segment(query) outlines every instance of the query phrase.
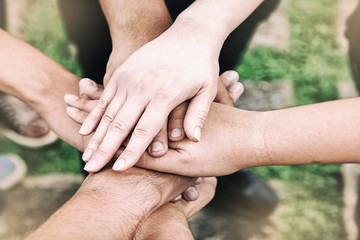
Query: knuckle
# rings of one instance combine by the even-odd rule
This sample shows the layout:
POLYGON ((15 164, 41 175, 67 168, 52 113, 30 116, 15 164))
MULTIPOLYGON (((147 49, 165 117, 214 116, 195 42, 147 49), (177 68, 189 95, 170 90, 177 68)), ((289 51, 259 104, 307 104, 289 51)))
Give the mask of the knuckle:
POLYGON ((106 112, 103 117, 103 121, 104 119, 105 123, 110 124, 112 123, 115 117, 115 114, 114 114, 110 112, 106 112))
POLYGON ((163 106, 163 108, 168 108, 168 107, 173 105, 174 103, 174 99, 172 95, 170 93, 166 92, 158 92, 154 100, 156 103, 157 104, 163 106))
POLYGON ((101 140, 96 138, 92 138, 90 144, 89 142, 89 146, 94 146, 92 147, 96 149, 100 144, 101 142, 101 140))
POLYGON ((126 125, 122 120, 116 119, 112 122, 111 126, 111 130, 117 132, 121 134, 125 134, 128 130, 127 126, 126 125))
POLYGON ((141 138, 145 138, 149 137, 150 133, 149 128, 145 127, 136 127, 134 130, 133 135, 134 137, 141 138))
POLYGON ((108 105, 108 101, 104 98, 103 97, 99 99, 97 104, 98 108, 103 109, 103 110, 106 109, 107 105, 108 105))
POLYGON ((92 122, 97 122, 100 118, 101 120, 101 116, 96 115, 94 112, 90 112, 89 116, 88 114, 88 119, 92 122))
POLYGON ((96 155, 97 153, 97 157, 98 156, 102 159, 107 156, 107 151, 106 151, 100 147, 97 151, 96 155))

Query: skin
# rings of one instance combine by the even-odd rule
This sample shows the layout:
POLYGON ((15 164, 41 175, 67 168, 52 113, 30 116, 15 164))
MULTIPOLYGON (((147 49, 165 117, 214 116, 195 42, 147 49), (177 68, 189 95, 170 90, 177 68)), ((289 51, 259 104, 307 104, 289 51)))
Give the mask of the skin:
MULTIPOLYGON (((41 226, 26 239, 117 239, 132 239, 135 234, 140 223, 153 214, 160 214, 155 211, 177 195, 192 183, 195 179, 153 172, 137 168, 133 168, 125 173, 119 174, 109 169, 105 169, 99 174, 95 174, 89 175, 75 195, 62 207, 56 212, 41 226)), ((176 214, 186 215, 177 210, 176 214)), ((173 217, 169 216, 166 218, 170 219, 173 217)), ((170 222, 176 223, 176 220, 170 222)), ((164 208, 159 211, 163 212, 164 208)))
MULTIPOLYGON (((202 128, 211 104, 215 97, 217 92, 218 65, 217 61, 221 47, 226 38, 262 1, 258 0, 253 1, 237 0, 220 1, 216 0, 198 0, 182 13, 172 25, 163 33, 137 50, 121 65, 114 71, 97 105, 85 121, 80 131, 81 135, 88 135, 96 129, 95 133, 84 154, 84 160, 88 161, 87 169, 92 172, 101 165, 99 161, 109 161, 131 132, 132 136, 126 148, 119 157, 112 169, 121 171, 127 169, 135 164, 157 134, 162 128, 172 110, 186 100, 190 100, 184 120, 184 130, 189 139, 196 142, 200 141, 202 128), (241 9, 241 11, 233 11, 233 9, 241 9)), ((111 14, 110 9, 117 9, 118 4, 125 4, 127 1, 103 1, 103 8, 112 33, 112 27, 123 23, 119 18, 120 14, 111 14)), ((154 1, 155 5, 160 1, 154 1)))
MULTIPOLYGON (((195 179, 153 172, 148 170, 134 168, 122 174, 117 173, 108 168, 96 174, 89 175, 75 196, 58 211, 43 225, 28 238, 31 239, 67 239, 71 238, 82 239, 118 239, 121 235, 126 239, 131 239, 140 223, 162 205, 177 196, 193 183, 195 179), (108 207, 104 210, 104 203, 108 207), (83 219, 87 219, 85 225, 83 219)), ((79 77, 70 73, 60 65, 29 45, 13 37, 0 29, 0 62, 2 67, 0 73, 0 90, 15 96, 33 107, 49 122, 55 132, 65 141, 81 150, 85 148, 88 139, 78 134, 79 126, 65 115, 64 92, 71 92, 75 94, 79 91, 79 77)), ((92 97, 96 97, 95 93, 92 97)))
MULTIPOLYGON (((101 0, 100 2, 109 25, 111 34, 113 49, 107 64, 107 70, 104 79, 104 85, 106 86, 117 67, 124 63, 129 56, 142 46, 156 38, 171 26, 172 20, 165 5, 163 0, 155 0, 150 3, 144 0, 134 1, 101 0)), ((167 123, 165 123, 152 141, 148 151, 151 156, 158 157, 163 155, 167 152, 168 146, 168 132, 171 134, 172 130, 167 131, 167 123)), ((218 101, 223 103, 232 104, 231 97, 223 84, 219 82, 217 97, 218 101)), ((92 148, 96 148, 100 144, 94 140, 89 143, 87 150, 83 155, 83 160, 88 161, 93 152, 92 148)), ((93 139, 97 139, 101 137, 97 131, 93 139)), ((236 89, 240 88, 235 86, 236 89)))
MULTIPOLYGON (((194 143, 188 139, 169 143, 170 150, 162 157, 154 158, 145 153, 138 164, 140 167, 187 176, 218 176, 230 174, 244 168, 271 165, 325 164, 330 163, 360 163, 360 128, 357 123, 360 116, 358 109, 360 105, 360 98, 349 99, 327 102, 292 108, 263 112, 248 111, 214 103, 212 104, 207 123, 203 130, 203 140, 198 143, 194 143)), ((181 110, 176 113, 181 120, 185 111, 181 110)), ((176 109, 187 108, 186 103, 176 109)), ((79 110, 78 115, 87 114, 79 110)))
POLYGON ((199 186, 200 197, 196 201, 190 202, 183 200, 178 201, 176 204, 170 203, 164 205, 152 214, 150 216, 138 229, 136 239, 155 239, 159 240, 176 239, 194 239, 190 231, 188 224, 188 220, 209 203, 215 194, 216 178, 204 178, 202 182, 199 186))
MULTIPOLYGON (((64 100, 69 106, 66 110, 68 115, 77 123, 82 124, 88 115, 88 114, 96 105, 98 101, 98 97, 104 89, 100 86, 96 85, 96 83, 89 79, 82 79, 79 84, 80 86, 80 97, 69 94, 65 95, 64 100)), ((241 83, 238 82, 239 76, 235 71, 227 71, 219 77, 222 87, 223 85, 225 90, 230 96, 231 105, 228 101, 222 103, 232 106, 241 95, 244 89, 241 83)), ((176 108, 170 115, 168 124, 168 128, 173 130, 176 129, 179 133, 179 135, 173 136, 170 132, 169 139, 174 142, 183 140, 185 136, 183 127, 184 123, 184 117, 187 107, 188 106, 183 104, 176 108)), ((94 172, 98 171, 107 164, 107 160, 99 160, 99 164, 93 169, 88 168, 87 164, 84 169, 90 172, 94 172)), ((119 151, 117 151, 115 158, 119 155, 119 151)), ((128 143, 127 141, 124 144, 125 148, 128 143)))

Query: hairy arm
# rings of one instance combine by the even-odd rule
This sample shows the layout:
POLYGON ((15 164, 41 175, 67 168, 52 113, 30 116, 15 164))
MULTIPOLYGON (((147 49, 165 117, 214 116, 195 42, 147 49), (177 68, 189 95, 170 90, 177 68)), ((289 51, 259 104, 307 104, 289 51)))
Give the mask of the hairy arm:
POLYGON ((26 239, 38 239, 42 240, 51 239, 132 239, 136 232, 137 226, 153 212, 174 197, 179 194, 195 180, 193 179, 166 174, 162 174, 136 168, 133 168, 121 174, 115 172, 110 169, 106 169, 96 174, 89 175, 75 195, 62 207, 56 212, 41 226, 32 234, 26 239))

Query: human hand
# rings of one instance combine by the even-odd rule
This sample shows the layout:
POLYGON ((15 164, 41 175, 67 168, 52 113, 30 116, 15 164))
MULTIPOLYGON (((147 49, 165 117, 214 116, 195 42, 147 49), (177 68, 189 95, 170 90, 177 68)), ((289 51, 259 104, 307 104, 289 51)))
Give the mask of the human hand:
POLYGON ((158 171, 189 176, 220 176, 230 174, 244 168, 250 167, 257 164, 251 161, 262 159, 263 155, 258 149, 262 149, 262 131, 263 127, 260 123, 260 113, 242 110, 216 103, 213 103, 208 116, 208 120, 203 129, 203 138, 201 142, 197 143, 192 143, 189 139, 185 139, 179 142, 170 142, 168 151, 163 157, 153 158, 145 153, 137 164, 137 166, 158 171), (247 141, 241 142, 234 142, 235 139, 247 139, 247 141), (242 122, 235 121, 241 117, 242 122))
MULTIPOLYGON (((80 124, 83 122, 89 112, 93 109, 97 102, 96 100, 88 100, 77 98, 79 100, 73 101, 66 101, 71 106, 66 109, 68 114, 72 119, 80 124)), ((169 126, 169 130, 171 131, 174 129, 182 129, 183 123, 183 119, 185 112, 186 106, 184 103, 171 113, 170 117, 169 126)), ((230 92, 234 99, 232 100, 234 103, 243 91, 243 86, 239 83, 235 81, 236 78, 231 79, 234 81, 228 81, 226 77, 225 79, 226 74, 230 73, 230 75, 237 76, 232 73, 232 71, 228 71, 223 74, 220 78, 224 85, 225 89, 229 89, 235 85, 235 87, 241 90, 235 94, 230 92), (236 84, 240 84, 242 86, 237 87, 236 84)), ((83 88, 88 88, 85 84, 83 84, 83 88)), ((170 140, 180 140, 176 138, 170 140)), ((88 80, 80 80, 83 82, 88 80)), ((79 88, 82 88, 81 83, 79 88)), ((222 125, 221 122, 217 124, 222 125)), ((159 167, 158 165, 154 168, 159 167)), ((225 125, 227 122, 225 120, 225 125)), ((91 85, 89 82, 88 85, 91 85)), ((92 85, 95 85, 93 82, 92 85)), ((171 133, 168 135, 171 136, 171 133)), ((169 150, 172 151, 174 150, 169 150)))
POLYGON ((178 33, 166 33, 139 49, 122 64, 114 73, 96 107, 86 119, 80 131, 84 135, 90 134, 98 124, 97 129, 84 154, 84 160, 90 160, 87 167, 90 172, 98 171, 108 162, 133 129, 133 133, 128 145, 114 166, 114 170, 124 170, 134 165, 164 124, 170 112, 178 105, 186 100, 190 100, 190 102, 184 122, 185 133, 193 141, 199 141, 201 137, 201 129, 204 123, 210 104, 216 95, 218 69, 217 56, 204 45, 199 44, 184 37, 180 38, 178 33))
POLYGON ((169 203, 164 205, 151 214, 143 223, 141 227, 137 231, 135 238, 140 240, 141 239, 193 239, 192 235, 189 228, 187 220, 198 212, 211 201, 215 193, 216 181, 216 178, 205 178, 200 186, 199 185, 200 197, 196 201, 188 202, 181 200, 175 203, 169 203))
MULTIPOLYGON (((84 78, 79 81, 79 95, 82 97, 78 97, 74 95, 66 95, 64 99, 67 104, 69 105, 66 109, 67 114, 77 123, 82 124, 87 115, 96 105, 97 101, 102 93, 103 89, 102 85, 99 85, 90 79, 84 78)), ((193 201, 198 198, 199 194, 196 188, 196 185, 200 184, 202 178, 198 178, 194 183, 194 184, 187 189, 173 200, 176 201, 182 198, 182 197, 188 201, 193 201)), ((162 133, 160 132, 158 135, 162 133)))
POLYGON ((192 183, 196 178, 190 178, 168 174, 164 174, 134 167, 123 173, 119 173, 107 168, 96 174, 91 174, 87 177, 73 197, 68 201, 31 235, 26 239, 52 239, 54 235, 59 239, 120 239, 133 239, 137 229, 143 219, 147 218, 155 211, 168 202, 192 183), (83 223, 86 218, 86 224, 83 223))
MULTIPOLYGON (((94 109, 103 91, 103 86, 97 84, 93 81, 87 78, 79 80, 79 92, 80 98, 74 95, 66 94, 65 101, 68 105, 67 110, 67 115, 79 124, 82 124, 90 111, 94 109)), ((167 132, 168 125, 164 124, 161 130, 153 140, 154 145, 150 145, 148 152, 151 156, 156 157, 162 156, 167 152, 168 146, 168 138, 172 141, 181 141, 185 136, 183 126, 183 118, 185 114, 186 108, 179 108, 171 113, 169 117, 169 131, 167 132), (158 146, 160 143, 162 150, 158 151, 154 151, 155 149, 159 149, 158 146)), ((239 77, 236 71, 226 71, 219 77, 218 92, 214 101, 232 106, 242 94, 244 90, 243 85, 238 81, 239 77)))

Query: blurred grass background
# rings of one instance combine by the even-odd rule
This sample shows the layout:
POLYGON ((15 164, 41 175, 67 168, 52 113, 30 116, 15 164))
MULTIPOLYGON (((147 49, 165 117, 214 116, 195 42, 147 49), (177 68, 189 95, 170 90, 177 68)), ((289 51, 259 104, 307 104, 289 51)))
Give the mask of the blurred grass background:
MULTIPOLYGON (((351 79, 345 55, 340 51, 336 38, 336 28, 337 6, 340 0, 301 0, 286 0, 286 13, 290 23, 291 32, 290 39, 290 51, 284 53, 268 47, 259 47, 249 50, 237 68, 242 80, 265 81, 274 81, 291 80, 294 86, 295 100, 296 105, 301 105, 330 100, 338 98, 337 81, 351 79)), ((346 239, 342 215, 342 184, 340 170, 340 165, 313 165, 311 166, 280 166, 264 167, 251 169, 266 179, 277 179, 283 183, 285 192, 282 204, 285 210, 275 220, 283 222, 279 228, 281 239, 293 240, 312 239, 346 239)), ((69 50, 69 42, 64 31, 56 5, 55 1, 41 0, 29 0, 31 8, 23 15, 25 24, 23 31, 25 40, 62 64, 77 75, 81 75, 81 69, 69 50)), ((0 142, 0 153, 6 153, 10 152, 18 154, 26 161, 31 175, 50 173, 64 173, 81 174, 81 167, 79 153, 71 147, 60 141, 50 146, 38 149, 30 149, 18 146, 1 137, 0 142)))

